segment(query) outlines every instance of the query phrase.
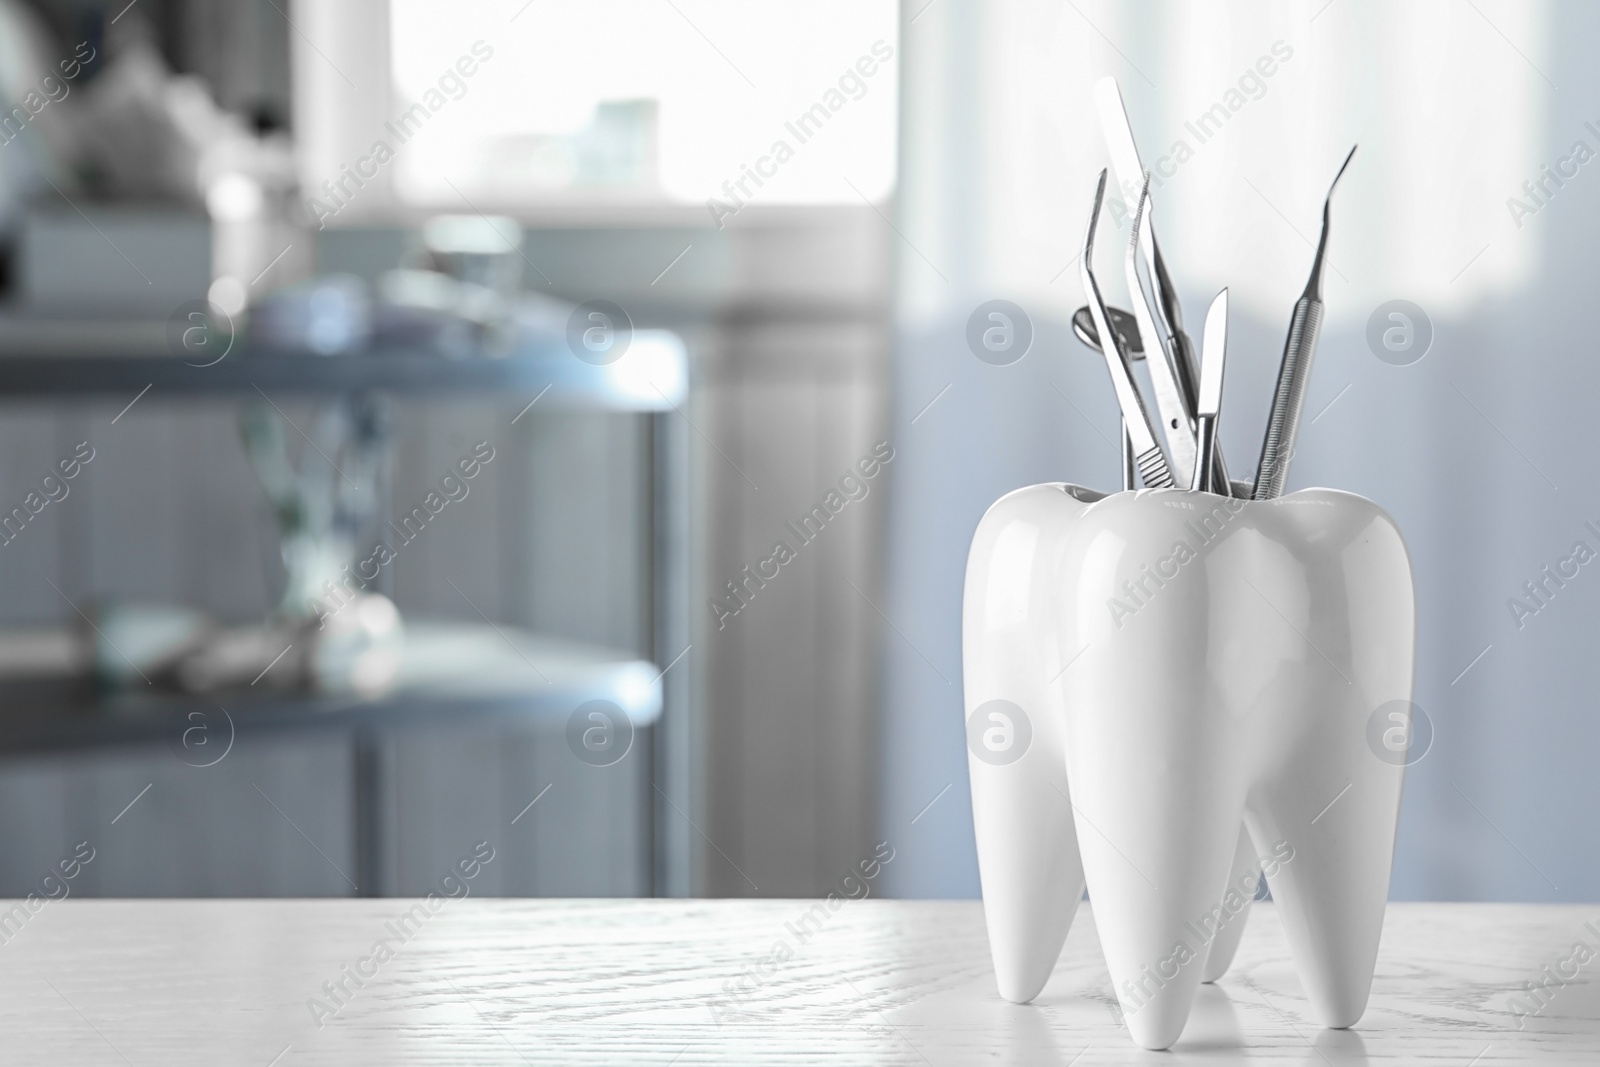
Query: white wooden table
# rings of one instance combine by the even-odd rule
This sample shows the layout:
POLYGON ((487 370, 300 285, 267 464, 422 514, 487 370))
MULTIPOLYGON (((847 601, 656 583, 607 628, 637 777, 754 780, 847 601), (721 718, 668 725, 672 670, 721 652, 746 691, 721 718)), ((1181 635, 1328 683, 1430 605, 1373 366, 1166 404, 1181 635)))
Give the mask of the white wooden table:
POLYGON ((1138 1051, 1121 1028, 1087 908, 1080 912, 1055 977, 1034 1006, 1006 1005, 994 992, 979 906, 969 902, 846 901, 836 913, 807 901, 452 901, 394 934, 412 901, 68 901, 48 903, 0 944, 0 1060, 18 1063, 182 1065, 633 1063, 847 1064, 1364 1063, 1600 1063, 1600 957, 1551 993, 1544 1010, 1517 1030, 1507 998, 1570 955, 1577 940, 1600 950, 1600 906, 1393 905, 1389 912, 1371 1004, 1354 1031, 1323 1031, 1310 1019, 1270 904, 1254 913, 1233 971, 1216 987, 1203 989, 1183 1038, 1170 1054, 1138 1051), (339 1006, 322 987, 341 980, 353 993, 339 1006), (369 959, 383 937, 395 950, 390 960, 369 959), (321 997, 331 1015, 314 1020, 311 997, 321 997), (357 989, 345 965, 372 973, 357 989))

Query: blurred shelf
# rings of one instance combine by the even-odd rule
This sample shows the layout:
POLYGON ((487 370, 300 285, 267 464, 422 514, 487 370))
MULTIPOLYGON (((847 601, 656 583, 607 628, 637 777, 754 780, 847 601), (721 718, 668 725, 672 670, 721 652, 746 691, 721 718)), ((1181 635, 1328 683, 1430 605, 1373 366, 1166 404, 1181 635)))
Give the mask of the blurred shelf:
MULTIPOLYGON (((615 651, 556 641, 502 627, 433 627, 407 622, 410 655, 398 684, 379 698, 253 692, 190 696, 168 691, 110 692, 69 674, 0 677, 0 756, 165 745, 189 763, 182 739, 197 723, 224 728, 229 739, 241 733, 333 731, 353 740, 356 851, 362 893, 384 893, 392 883, 388 734, 404 728, 477 723, 562 732, 582 703, 604 699, 618 706, 635 726, 659 724, 642 737, 642 759, 667 806, 656 806, 647 790, 641 816, 651 828, 653 876, 658 886, 687 887, 696 847, 667 814, 692 807, 688 761, 689 671, 666 675, 650 663, 615 651)), ((126 406, 183 400, 270 401, 385 393, 421 399, 487 395, 526 414, 563 410, 644 414, 650 444, 646 540, 650 653, 662 664, 682 657, 690 646, 689 543, 690 427, 687 419, 669 417, 688 397, 689 362, 684 340, 672 331, 637 329, 620 357, 602 366, 577 357, 557 319, 546 327, 525 326, 513 351, 501 356, 472 351, 457 358, 436 349, 387 344, 336 356, 253 348, 242 337, 218 359, 201 361, 172 343, 168 319, 115 319, 85 315, 52 318, 0 307, 0 401, 91 399, 126 406)))
POLYGON ((656 721, 662 708, 661 676, 655 665, 602 647, 540 637, 514 628, 483 625, 408 623, 405 658, 396 684, 383 695, 371 698, 245 691, 192 695, 163 690, 103 690, 86 678, 66 676, 0 678, 0 755, 165 743, 182 753, 186 731, 199 724, 218 741, 245 733, 327 731, 355 733, 475 723, 563 729, 577 707, 591 700, 609 700, 637 727, 656 721))
POLYGON ((687 355, 681 338, 667 330, 636 330, 624 354, 608 365, 594 365, 575 356, 561 336, 526 340, 505 357, 473 354, 456 359, 427 349, 385 346, 334 356, 252 349, 242 340, 211 365, 198 365, 168 351, 166 322, 146 320, 42 320, 0 316, 0 396, 131 396, 149 387, 154 395, 336 395, 375 390, 396 393, 504 393, 510 398, 539 396, 542 408, 647 412, 669 410, 683 400, 687 390, 687 355))

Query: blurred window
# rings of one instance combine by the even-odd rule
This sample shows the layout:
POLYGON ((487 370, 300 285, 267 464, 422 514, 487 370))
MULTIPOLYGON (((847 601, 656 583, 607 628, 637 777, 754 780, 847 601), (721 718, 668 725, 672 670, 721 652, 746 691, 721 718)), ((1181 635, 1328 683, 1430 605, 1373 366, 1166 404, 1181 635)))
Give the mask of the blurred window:
POLYGON ((459 205, 463 197, 486 210, 578 202, 627 203, 826 204, 882 200, 894 190, 899 51, 897 5, 889 0, 819 0, 797 5, 709 0, 527 0, 465 5, 426 0, 391 0, 391 65, 394 111, 429 101, 434 110, 394 160, 394 189, 400 201, 418 207, 459 205))

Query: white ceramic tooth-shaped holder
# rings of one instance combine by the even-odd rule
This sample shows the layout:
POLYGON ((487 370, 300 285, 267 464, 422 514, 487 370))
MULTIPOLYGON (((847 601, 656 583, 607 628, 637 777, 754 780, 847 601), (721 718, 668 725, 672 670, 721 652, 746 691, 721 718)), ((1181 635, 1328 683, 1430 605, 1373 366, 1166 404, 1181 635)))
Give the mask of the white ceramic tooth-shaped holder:
POLYGON ((1381 508, 1358 496, 1319 488, 1260 503, 1172 489, 1105 495, 1057 482, 1020 489, 995 502, 978 525, 969 555, 963 607, 964 686, 972 801, 985 912, 999 992, 1011 1002, 1031 1001, 1048 980, 1087 882, 1099 937, 1130 1034, 1144 1048, 1169 1048, 1183 1030, 1198 984, 1224 974, 1239 940, 1258 869, 1267 877, 1307 997, 1326 1026, 1350 1027, 1366 1006, 1385 907, 1404 767, 1369 748, 1368 721, 1380 705, 1412 696, 1415 604, 1408 555, 1397 529, 1381 508))

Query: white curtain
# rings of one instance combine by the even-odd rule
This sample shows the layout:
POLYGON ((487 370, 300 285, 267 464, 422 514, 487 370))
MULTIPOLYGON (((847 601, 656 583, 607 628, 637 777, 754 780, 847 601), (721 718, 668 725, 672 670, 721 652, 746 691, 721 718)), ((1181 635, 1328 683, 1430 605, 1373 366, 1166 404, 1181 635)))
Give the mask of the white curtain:
MULTIPOLYGON (((1600 682, 1591 636, 1600 620, 1600 575, 1588 591, 1577 583, 1518 630, 1505 603, 1600 516, 1600 480, 1580 443, 1600 386, 1586 317, 1600 209, 1600 167, 1574 157, 1575 141, 1600 152, 1600 80, 1592 60, 1600 12, 1582 3, 1335 0, 1139 3, 1111 0, 908 0, 902 22, 903 77, 894 435, 898 456, 889 537, 881 837, 907 845, 886 875, 892 892, 916 897, 977 893, 963 737, 959 636, 960 590, 968 538, 987 504, 1017 486, 1054 479, 1115 487, 1117 415, 1104 372, 1066 328, 1082 297, 1076 264, 1096 173, 1109 162, 1093 109, 1092 84, 1107 73, 1119 78, 1147 168, 1170 156, 1155 196, 1157 227, 1193 332, 1211 295, 1229 285, 1234 306, 1222 440, 1235 473, 1254 468, 1289 311, 1305 280, 1329 182, 1351 144, 1361 145, 1334 203, 1324 330, 1290 487, 1329 485, 1368 495, 1394 514, 1411 546, 1419 596, 1418 703, 1436 726, 1432 750, 1409 774, 1393 888, 1396 897, 1585 900, 1600 892, 1600 855, 1560 844, 1583 837, 1579 816, 1600 801, 1589 772, 1554 779, 1545 769, 1596 755, 1591 699, 1600 682), (1035 332, 1028 355, 1007 367, 980 362, 966 346, 967 318, 980 303, 1000 297, 1022 306, 1035 332), (1365 341, 1369 316, 1393 298, 1420 304, 1435 328, 1431 351, 1409 367, 1380 361, 1365 341)), ((1105 241, 1099 270, 1111 302, 1127 307, 1120 263, 1105 241)))

